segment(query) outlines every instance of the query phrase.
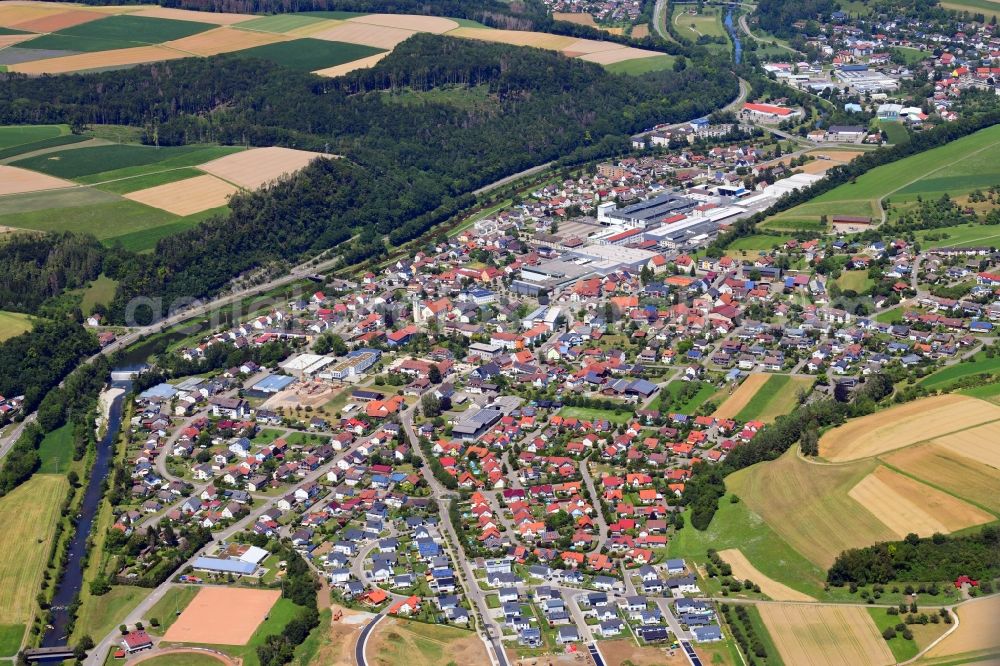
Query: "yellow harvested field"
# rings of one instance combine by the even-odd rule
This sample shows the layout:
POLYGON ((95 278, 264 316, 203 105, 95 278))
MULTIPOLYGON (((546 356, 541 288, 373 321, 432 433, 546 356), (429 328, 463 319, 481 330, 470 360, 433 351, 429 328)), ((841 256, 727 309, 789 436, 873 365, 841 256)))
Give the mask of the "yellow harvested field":
POLYGON ((289 41, 289 37, 279 34, 248 31, 226 27, 220 27, 202 33, 164 43, 163 46, 188 54, 200 56, 208 56, 242 50, 283 41, 289 41))
POLYGON ((0 165, 0 196, 70 187, 76 187, 75 183, 48 175, 16 167, 0 165))
POLYGON ((235 186, 211 175, 204 175, 137 191, 123 195, 125 198, 181 216, 189 215, 226 205, 231 195, 239 191, 235 186))
POLYGON ((389 55, 388 51, 347 63, 315 71, 313 73, 321 76, 330 77, 337 77, 359 69, 370 68, 389 55))
POLYGON ((1000 469, 1000 422, 995 422, 936 438, 935 443, 959 455, 978 461, 995 469, 1000 469))
POLYGON ((256 18, 256 15, 248 14, 207 12, 163 7, 153 7, 132 13, 134 15, 155 18, 159 18, 206 23, 218 25, 230 25, 256 18))
POLYGON ((757 608, 785 664, 804 664, 820 666, 888 666, 895 663, 895 659, 873 620, 864 607, 850 606, 787 604, 759 604, 757 608))
POLYGON ((96 12, 81 10, 70 10, 18 24, 14 27, 19 30, 40 33, 56 32, 74 26, 97 20, 105 17, 106 15, 96 12))
POLYGON ((997 628, 997 620, 1000 616, 1000 596, 994 595, 971 600, 958 606, 954 611, 958 613, 959 625, 957 629, 928 651, 924 657, 933 658, 961 655, 985 651, 992 652, 994 661, 977 663, 997 663, 996 654, 1000 652, 1000 640, 997 628))
POLYGON ((315 39, 343 42, 370 46, 378 48, 391 49, 400 43, 416 33, 416 31, 352 22, 348 21, 328 29, 314 33, 310 36, 315 39))
POLYGON ((574 38, 535 32, 462 27, 448 33, 449 36, 461 37, 521 46, 529 46, 553 50, 560 50, 569 46, 578 40, 574 38))
POLYGON ((132 65, 176 59, 186 57, 182 52, 160 46, 146 46, 133 48, 79 54, 17 64, 8 66, 10 71, 28 74, 56 74, 104 68, 122 67, 132 65))
POLYGON ((893 471, 883 466, 879 466, 850 490, 848 495, 861 504, 901 538, 912 531, 921 536, 930 536, 936 532, 947 533, 992 521, 993 516, 948 494, 893 471))
POLYGON ((881 411, 853 420, 824 434, 819 441, 819 455, 834 462, 855 460, 880 454, 991 421, 1000 419, 1000 406, 971 397, 954 394, 950 394, 921 399, 881 411))
POLYGON ((0 35, 0 49, 8 47, 23 41, 37 37, 37 35, 28 33, 26 34, 0 35))
POLYGON ((734 578, 741 580, 750 580, 760 587, 762 592, 773 600, 780 601, 797 601, 804 602, 815 601, 814 598, 791 588, 768 577, 758 570, 739 549, 728 549, 717 552, 720 557, 731 566, 734 578))
POLYGON ((68 8, 61 6, 23 5, 22 4, 2 3, 0 6, 0 27, 4 27, 13 28, 15 25, 64 12, 68 8))
POLYGON ((638 39, 644 38, 649 36, 649 28, 647 24, 642 24, 634 27, 632 31, 631 36, 638 39))
POLYGON ((716 410, 712 415, 717 418, 734 418, 750 401, 769 379, 771 375, 764 373, 752 373, 740 385, 716 410))
POLYGON ((412 31, 441 34, 460 27, 458 23, 450 19, 441 17, 414 15, 371 14, 363 16, 351 18, 347 22, 352 22, 375 25, 412 31))
POLYGON ((344 23, 344 20, 330 19, 320 21, 301 26, 284 32, 283 34, 296 37, 311 37, 315 34, 344 23))
POLYGON ((553 12, 552 16, 554 20, 563 21, 593 27, 598 27, 592 15, 588 13, 568 12, 553 12))
POLYGON ((993 512, 1000 513, 1000 495, 997 491, 1000 486, 1000 471, 938 445, 935 440, 896 451, 881 457, 882 460, 905 473, 928 482, 952 494, 977 504, 993 512))
POLYGON ((201 170, 246 189, 256 189, 285 175, 293 173, 303 168, 316 158, 330 155, 279 147, 267 147, 247 150, 222 157, 199 166, 201 170))
POLYGON ((592 62, 603 65, 607 65, 625 61, 643 58, 654 57, 662 54, 656 52, 630 47, 625 47, 618 49, 598 52, 581 56, 580 59, 585 61, 592 62))
POLYGON ((562 52, 567 55, 573 57, 585 54, 621 49, 623 45, 612 42, 584 39, 580 39, 575 41, 567 47, 562 49, 562 52))
POLYGON ((48 558, 61 504, 69 487, 64 475, 37 474, 0 499, 0 522, 4 527, 0 540, 0 624, 30 624, 33 613, 37 612, 36 596, 48 558))

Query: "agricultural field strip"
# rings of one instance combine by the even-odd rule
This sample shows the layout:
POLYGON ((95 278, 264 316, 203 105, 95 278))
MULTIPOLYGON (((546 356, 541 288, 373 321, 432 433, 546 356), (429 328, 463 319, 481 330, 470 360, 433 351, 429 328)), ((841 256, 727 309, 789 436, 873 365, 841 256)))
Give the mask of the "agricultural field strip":
MULTIPOLYGON (((982 510, 993 514, 995 518, 1000 518, 1000 513, 996 508, 992 508, 981 503, 974 498, 957 494, 955 490, 948 488, 933 480, 927 478, 928 475, 921 475, 894 464, 886 459, 892 457, 890 454, 884 457, 880 456, 878 459, 884 467, 896 473, 914 480, 965 502, 982 510)), ((906 449, 902 449, 890 453, 894 454, 906 451, 906 449)), ((965 456, 957 456, 961 459, 965 456)), ((970 463, 976 462, 970 459, 970 463)))

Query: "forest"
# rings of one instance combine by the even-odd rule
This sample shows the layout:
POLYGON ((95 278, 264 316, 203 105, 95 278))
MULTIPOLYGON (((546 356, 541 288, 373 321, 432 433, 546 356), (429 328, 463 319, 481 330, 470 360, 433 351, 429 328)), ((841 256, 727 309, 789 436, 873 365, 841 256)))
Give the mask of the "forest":
POLYGON ((99 275, 103 261, 104 249, 96 239, 56 233, 48 235, 36 234, 7 234, 0 243, 0 310, 34 313, 46 299, 57 296, 65 290, 79 288, 99 275))
POLYGON ((953 581, 960 576, 967 575, 974 579, 991 579, 1000 574, 1000 527, 986 526, 977 533, 960 536, 947 536, 939 533, 925 539, 911 533, 902 541, 880 543, 864 548, 847 550, 839 555, 828 572, 828 583, 838 586, 853 583, 860 585, 888 583, 894 581, 908 582, 953 581))
POLYGON ((48 392, 59 384, 82 359, 97 352, 99 348, 96 338, 79 324, 67 320, 38 322, 32 330, 10 339, 0 345, 0 395, 12 396, 25 395, 23 410, 26 414, 34 411, 48 392))
POLYGON ((820 15, 828 19, 830 14, 837 9, 837 3, 832 0, 761 0, 756 9, 756 13, 759 18, 759 23, 762 29, 778 37, 789 38, 801 33, 793 24, 800 20, 816 20, 820 15))
MULTIPOLYGON (((598 157, 627 148, 629 135, 652 125, 702 116, 734 98, 739 90, 736 78, 722 67, 689 67, 679 72, 656 72, 629 78, 611 74, 599 66, 546 51, 419 34, 401 44, 376 67, 333 80, 293 72, 270 63, 229 57, 179 60, 121 71, 34 79, 0 73, 0 123, 127 124, 144 128, 147 142, 174 145, 204 141, 235 144, 278 145, 336 153, 344 159, 323 160, 268 189, 233 197, 228 217, 211 219, 188 231, 162 240, 153 254, 140 256, 121 251, 107 252, 102 271, 122 285, 108 313, 113 321, 122 321, 126 304, 135 296, 198 297, 213 294, 237 274, 264 266, 296 261, 337 245, 345 263, 356 263, 385 252, 385 235, 394 247, 417 236, 471 202, 469 191, 548 160, 598 157), (413 95, 443 86, 488 88, 489 104, 474 106, 427 100, 408 105, 406 114, 387 98, 386 92, 404 90, 413 95)), ((28 300, 29 294, 10 293, 8 301, 28 300)), ((139 323, 151 321, 158 313, 143 311, 139 323)))

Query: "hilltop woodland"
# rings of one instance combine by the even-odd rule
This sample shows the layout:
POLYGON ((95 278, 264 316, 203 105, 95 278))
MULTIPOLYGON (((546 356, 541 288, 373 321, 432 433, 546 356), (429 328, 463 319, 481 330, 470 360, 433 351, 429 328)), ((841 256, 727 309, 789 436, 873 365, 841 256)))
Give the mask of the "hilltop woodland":
MULTIPOLYGON (((213 218, 195 228, 160 241, 154 253, 141 256, 115 248, 105 253, 101 269, 122 284, 108 312, 111 321, 122 321, 126 303, 134 296, 161 296, 167 304, 177 297, 202 297, 220 290, 235 274, 283 262, 292 262, 335 246, 347 264, 360 262, 416 237, 471 203, 471 190, 550 159, 570 163, 628 151, 630 134, 657 123, 684 120, 710 112, 736 96, 739 84, 730 72, 707 65, 625 78, 595 65, 550 52, 420 34, 400 45, 376 67, 336 79, 323 79, 266 62, 227 57, 181 60, 113 72, 30 79, 20 75, 0 73, 0 123, 124 124, 143 127, 147 143, 171 145, 208 141, 233 144, 280 145, 339 154, 345 159, 323 160, 268 189, 233 197, 228 216, 213 218), (408 106, 405 114, 383 93, 404 89, 415 95, 443 86, 487 88, 489 103, 473 105, 428 100, 408 106)), ((0 308, 18 309, 59 291, 54 286, 8 282, 7 291, 0 291, 0 308)), ((139 311, 140 320, 151 321, 153 312, 139 311)), ((0 266, 10 246, 0 246, 0 266)), ((36 258, 39 271, 49 264, 36 258)))

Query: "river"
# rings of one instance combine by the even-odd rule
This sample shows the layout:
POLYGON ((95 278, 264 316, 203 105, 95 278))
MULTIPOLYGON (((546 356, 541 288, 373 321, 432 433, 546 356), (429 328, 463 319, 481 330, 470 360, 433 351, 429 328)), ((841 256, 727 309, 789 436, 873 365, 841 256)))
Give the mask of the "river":
POLYGON ((115 442, 121 427, 125 399, 131 387, 131 381, 114 381, 110 387, 123 390, 113 400, 109 410, 105 434, 98 443, 95 460, 85 490, 76 525, 76 530, 69 547, 67 563, 63 574, 57 585, 52 602, 51 625, 43 637, 41 647, 54 647, 66 645, 68 640, 67 629, 70 620, 67 608, 81 591, 83 580, 83 559, 86 553, 86 543, 102 500, 102 484, 107 476, 114 458, 115 442))
POLYGON ((742 45, 739 32, 734 25, 733 14, 733 6, 730 5, 727 9, 724 24, 729 35, 734 45, 734 60, 738 65, 741 61, 742 55, 742 45))

